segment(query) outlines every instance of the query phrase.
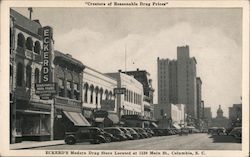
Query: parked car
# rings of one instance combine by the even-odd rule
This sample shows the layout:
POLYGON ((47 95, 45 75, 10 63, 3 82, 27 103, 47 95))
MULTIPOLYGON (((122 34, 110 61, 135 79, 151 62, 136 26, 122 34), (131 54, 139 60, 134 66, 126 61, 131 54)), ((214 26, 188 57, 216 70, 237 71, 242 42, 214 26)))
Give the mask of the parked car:
POLYGON ((107 143, 112 142, 119 141, 119 139, 112 134, 107 132, 102 129, 100 129, 104 134, 105 139, 106 138, 107 143))
POLYGON ((103 131, 105 131, 112 134, 113 136, 119 139, 119 141, 123 141, 128 139, 127 138, 122 130, 117 127, 107 127, 103 129, 105 130, 103 131))
POLYGON ((151 129, 153 130, 154 134, 154 136, 164 136, 164 130, 162 129, 156 128, 151 129))
POLYGON ((149 134, 150 134, 151 137, 154 136, 154 132, 149 128, 145 128, 144 130, 149 134))
POLYGON ((135 139, 139 139, 140 137, 140 136, 134 129, 130 128, 126 128, 126 130, 128 130, 133 137, 135 139))
POLYGON ((119 127, 124 133, 128 140, 133 140, 134 139, 130 132, 130 130, 129 132, 126 128, 122 127, 119 127))
POLYGON ((95 127, 78 127, 75 132, 66 132, 65 141, 66 144, 71 144, 71 145, 76 143, 77 142, 87 142, 99 144, 100 143, 106 143, 107 141, 104 134, 99 128, 95 127))
POLYGON ((138 132, 136 133, 139 133, 142 139, 143 138, 148 138, 149 137, 146 131, 141 128, 137 128, 139 127, 135 128, 132 128, 136 131, 138 132))
POLYGON ((239 140, 243 139, 242 138, 242 127, 237 127, 233 128, 234 129, 230 132, 229 136, 230 135, 234 137, 239 140))
POLYGON ((187 128, 181 128, 180 132, 179 133, 180 136, 184 135, 188 135, 189 131, 187 128))

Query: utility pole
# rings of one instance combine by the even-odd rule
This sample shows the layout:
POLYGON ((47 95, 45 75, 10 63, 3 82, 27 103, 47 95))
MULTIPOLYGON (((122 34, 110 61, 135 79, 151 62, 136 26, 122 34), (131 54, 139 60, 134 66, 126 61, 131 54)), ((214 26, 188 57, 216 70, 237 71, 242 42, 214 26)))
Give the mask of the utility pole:
POLYGON ((32 20, 32 16, 33 8, 31 7, 28 8, 29 12, 29 19, 32 20))

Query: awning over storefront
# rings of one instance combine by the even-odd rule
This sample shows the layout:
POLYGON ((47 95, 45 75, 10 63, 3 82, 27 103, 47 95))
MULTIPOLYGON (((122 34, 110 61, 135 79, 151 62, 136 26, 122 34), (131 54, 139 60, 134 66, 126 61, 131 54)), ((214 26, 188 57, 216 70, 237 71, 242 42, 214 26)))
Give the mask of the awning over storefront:
POLYGON ((99 118, 95 118, 95 122, 97 122, 102 123, 104 120, 104 118, 103 118, 97 117, 99 118))
POLYGON ((178 124, 174 123, 173 126, 173 127, 177 129, 181 129, 181 128, 178 124))
POLYGON ((108 117, 114 124, 118 124, 119 122, 119 117, 115 114, 111 114, 109 113, 108 117))
POLYGON ((91 126, 90 124, 86 119, 81 113, 75 112, 63 111, 64 114, 73 122, 75 126, 91 126))
POLYGON ((149 124, 156 128, 158 128, 158 125, 156 123, 152 122, 149 124))

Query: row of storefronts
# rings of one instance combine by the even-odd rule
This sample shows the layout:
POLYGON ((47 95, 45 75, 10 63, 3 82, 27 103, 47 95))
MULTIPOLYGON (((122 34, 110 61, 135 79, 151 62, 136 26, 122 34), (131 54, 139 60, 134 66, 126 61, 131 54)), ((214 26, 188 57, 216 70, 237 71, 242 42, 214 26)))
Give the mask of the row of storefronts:
POLYGON ((141 76, 144 77, 139 70, 134 71, 133 75, 120 71, 114 73, 104 74, 83 64, 78 60, 69 55, 54 49, 53 29, 49 26, 50 34, 47 33, 38 20, 28 19, 11 8, 10 13, 10 142, 14 143, 26 140, 48 140, 63 139, 66 131, 74 131, 77 127, 86 126, 96 126, 100 127, 117 126, 126 126, 149 127, 154 123, 152 106, 153 102, 153 89, 148 78, 141 80, 141 76), (47 93, 38 93, 37 85, 43 83, 47 76, 55 92, 47 93), (45 54, 46 44, 49 40, 48 54, 45 54), (118 94, 115 89, 126 89, 118 94), (49 39, 44 40, 45 35, 49 35, 49 39), (134 76, 138 73, 140 77, 134 76), (47 56, 47 62, 44 61, 47 56))

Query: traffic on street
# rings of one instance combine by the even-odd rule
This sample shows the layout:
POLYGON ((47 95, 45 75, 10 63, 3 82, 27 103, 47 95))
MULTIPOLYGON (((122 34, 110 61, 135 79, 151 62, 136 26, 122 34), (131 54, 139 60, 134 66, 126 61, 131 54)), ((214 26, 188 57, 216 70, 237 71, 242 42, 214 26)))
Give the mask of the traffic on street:
POLYGON ((86 141, 73 144, 67 144, 55 146, 42 147, 33 149, 48 150, 62 150, 66 149, 79 150, 240 150, 242 145, 240 140, 237 139, 232 136, 228 135, 224 135, 205 133, 189 133, 187 134, 160 135, 155 136, 155 135, 149 138, 143 138, 135 140, 125 140, 113 142, 96 144, 92 144, 86 141))

